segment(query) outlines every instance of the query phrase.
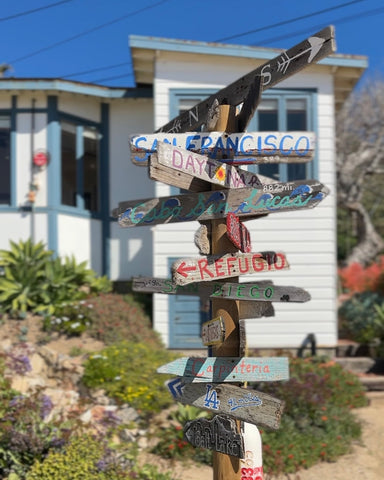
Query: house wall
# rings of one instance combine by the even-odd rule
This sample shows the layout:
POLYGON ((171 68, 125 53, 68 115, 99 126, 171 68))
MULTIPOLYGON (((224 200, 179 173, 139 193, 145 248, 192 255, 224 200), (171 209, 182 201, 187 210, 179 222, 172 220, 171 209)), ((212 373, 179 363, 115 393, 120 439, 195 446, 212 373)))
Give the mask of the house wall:
MULTIPOLYGON (((243 276, 240 281, 271 279, 276 284, 303 287, 313 296, 310 302, 302 304, 289 304, 275 303, 275 317, 247 320, 247 345, 252 348, 298 348, 309 333, 314 333, 319 346, 335 347, 337 340, 336 291, 336 232, 334 114, 333 79, 326 66, 312 66, 279 84, 278 88, 315 88, 317 92, 317 133, 318 179, 330 188, 331 194, 314 210, 278 213, 256 220, 245 222, 251 234, 253 251, 276 250, 285 252, 291 266, 289 270, 277 272, 272 275, 243 276)), ((259 63, 242 58, 219 57, 160 52, 157 58, 154 85, 155 129, 169 121, 169 91, 173 88, 211 88, 220 89, 256 67, 259 63)), ((154 277, 169 277, 168 257, 186 257, 199 255, 192 239, 199 223, 191 222, 154 227, 154 277)), ((154 295, 154 326, 161 334, 164 342, 168 345, 169 332, 168 315, 168 297, 164 295, 154 295)), ((157 183, 156 196, 170 195, 170 187, 157 183)))

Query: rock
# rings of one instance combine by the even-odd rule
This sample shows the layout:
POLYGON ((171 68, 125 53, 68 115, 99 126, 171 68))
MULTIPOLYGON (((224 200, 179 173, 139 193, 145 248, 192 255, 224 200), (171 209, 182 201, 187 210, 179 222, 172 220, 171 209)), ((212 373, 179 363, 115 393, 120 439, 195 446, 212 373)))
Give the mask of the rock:
POLYGON ((14 375, 11 379, 11 387, 19 392, 24 394, 33 390, 37 387, 45 387, 46 385, 45 379, 39 376, 35 376, 31 377, 26 375, 14 375))
POLYGON ((31 370, 32 374, 46 374, 48 369, 47 365, 43 357, 39 354, 35 352, 36 353, 33 353, 30 359, 31 370))
POLYGON ((37 351, 44 359, 48 365, 52 367, 56 366, 58 358, 58 353, 48 347, 44 345, 40 347, 39 347, 37 351))
POLYGON ((139 416, 136 410, 131 407, 127 405, 120 408, 119 409, 116 413, 116 415, 123 424, 128 424, 131 422, 135 422, 139 420, 139 416))

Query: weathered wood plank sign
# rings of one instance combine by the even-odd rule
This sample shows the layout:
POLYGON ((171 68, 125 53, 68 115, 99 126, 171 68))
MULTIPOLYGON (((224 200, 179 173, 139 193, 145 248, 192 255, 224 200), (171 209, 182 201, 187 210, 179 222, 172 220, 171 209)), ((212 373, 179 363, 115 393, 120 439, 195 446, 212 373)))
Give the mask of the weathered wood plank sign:
POLYGON ((234 213, 228 213, 226 220, 227 232, 226 232, 229 239, 241 252, 247 253, 251 252, 251 246, 250 233, 246 227, 234 213))
MULTIPOLYGON (((246 164, 285 163, 304 163, 313 159, 316 137, 314 132, 302 131, 276 132, 260 132, 234 133, 230 134, 223 132, 188 132, 175 134, 163 133, 133 135, 130 140, 132 156, 132 161, 135 165, 146 166, 151 155, 159 152, 160 143, 165 143, 171 148, 185 152, 204 155, 221 163, 246 164), (229 158, 221 158, 224 156, 229 158)), ((189 168, 198 168, 198 160, 189 160, 184 152, 186 163, 187 159, 190 164, 189 168)), ((175 158, 175 165, 181 165, 182 158, 175 158)))
POLYGON ((279 82, 298 72, 310 64, 317 62, 335 51, 334 30, 333 26, 329 26, 263 64, 219 91, 213 94, 189 110, 183 112, 166 124, 161 127, 158 131, 173 133, 178 133, 187 131, 196 130, 203 124, 206 123, 208 112, 212 107, 216 100, 221 105, 224 100, 231 105, 238 105, 244 101, 252 84, 254 84, 257 76, 261 76, 261 91, 272 87, 279 82))
POLYGON ((197 231, 195 233, 194 238, 194 242, 196 246, 199 250, 199 253, 203 255, 204 254, 208 255, 210 253, 211 247, 210 249, 211 229, 207 225, 203 224, 201 224, 197 231))
POLYGON ((160 224, 225 218, 228 213, 234 213, 240 217, 253 217, 260 215, 312 208, 318 205, 329 193, 329 189, 316 180, 303 180, 293 182, 264 185, 259 188, 244 188, 213 191, 138 200, 127 201, 119 203, 119 207, 112 212, 114 217, 118 217, 118 222, 121 227, 151 226, 160 224))
POLYGON ((216 255, 194 258, 188 258, 180 259, 174 262, 171 267, 172 279, 174 283, 182 285, 187 283, 214 280, 248 274, 262 273, 290 268, 288 262, 284 254, 280 252, 260 252, 258 253, 236 253, 232 254, 216 255))
POLYGON ((219 316, 202 324, 201 333, 202 342, 204 346, 208 346, 215 345, 219 344, 223 342, 225 338, 225 325, 223 319, 219 316))
POLYGON ((233 385, 212 383, 199 384, 185 383, 174 397, 178 402, 207 410, 215 413, 227 415, 230 417, 267 428, 275 429, 279 428, 280 420, 284 406, 284 402, 269 395, 255 390, 241 388, 233 385))
POLYGON ((266 317, 273 317, 275 314, 274 308, 272 302, 262 302, 257 301, 253 302, 240 302, 239 307, 239 319, 242 320, 257 318, 266 317))
POLYGON ((241 427, 242 437, 243 437, 245 454, 240 463, 241 467, 241 476, 242 480, 263 480, 262 444, 261 434, 256 426, 247 422, 243 422, 241 427))
POLYGON ((289 379, 289 374, 288 359, 285 357, 181 357, 171 362, 158 367, 157 372, 182 376, 185 383, 208 382, 243 382, 276 381, 289 379))
POLYGON ((217 282, 211 295, 210 298, 220 298, 236 300, 271 302, 298 302, 303 303, 309 301, 311 298, 310 294, 305 290, 298 287, 284 286, 279 286, 275 285, 270 282, 255 282, 241 283, 217 282))
POLYGON ((201 418, 186 422, 183 430, 185 439, 193 446, 205 448, 240 458, 244 458, 244 444, 242 434, 238 434, 236 422, 233 418, 220 415, 215 415, 213 419, 201 418))

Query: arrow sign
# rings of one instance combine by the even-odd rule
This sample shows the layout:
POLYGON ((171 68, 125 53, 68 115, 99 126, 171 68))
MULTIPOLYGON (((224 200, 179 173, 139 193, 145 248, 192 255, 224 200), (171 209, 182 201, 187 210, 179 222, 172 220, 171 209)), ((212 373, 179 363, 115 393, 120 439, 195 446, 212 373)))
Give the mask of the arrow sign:
POLYGON ((180 259, 173 263, 171 269, 173 282, 180 285, 207 280, 215 280, 238 276, 242 274, 252 274, 280 270, 289 268, 288 262, 284 254, 280 252, 262 252, 258 253, 239 253, 207 256, 198 258, 192 258, 180 259))
POLYGON ((284 407, 284 402, 264 393, 259 392, 255 390, 241 388, 233 385, 218 384, 212 383, 207 383, 203 384, 186 384, 183 389, 182 394, 175 399, 181 403, 191 405, 219 414, 224 414, 239 420, 273 429, 278 429, 282 412, 284 407))
POLYGON ((182 376, 185 383, 206 382, 243 382, 250 381, 254 382, 286 380, 289 379, 289 374, 288 359, 285 357, 241 357, 181 357, 167 364, 160 366, 156 372, 182 376))
POLYGON ((150 226, 159 224, 225 218, 228 213, 234 213, 240 217, 253 217, 266 214, 311 208, 317 206, 329 192, 328 188, 316 180, 303 180, 286 183, 279 183, 264 185, 259 188, 242 188, 226 190, 221 190, 157 198, 127 201, 119 203, 119 207, 112 212, 113 216, 118 218, 118 223, 123 227, 132 227, 145 225, 150 226))
POLYGON ((175 399, 182 395, 183 389, 185 385, 181 378, 180 377, 176 377, 176 378, 166 381, 165 384, 169 390, 172 395, 175 399))
MULTIPOLYGON (((141 166, 146 166, 151 155, 159 152, 159 145, 164 142, 170 147, 207 156, 211 159, 216 159, 219 163, 250 164, 279 163, 304 163, 309 161, 313 158, 316 139, 315 133, 307 131, 294 131, 284 132, 267 131, 263 132, 244 132, 228 134, 224 132, 189 132, 176 134, 170 133, 140 134, 130 137, 130 143, 132 163, 141 166), (232 158, 223 159, 223 155, 232 158)), ((195 160, 195 168, 198 169, 198 164, 195 160)))
POLYGON ((211 295, 210 298, 221 298, 235 300, 257 301, 268 302, 299 302, 301 303, 309 301, 311 298, 310 294, 305 290, 297 287, 283 286, 278 286, 274 285, 270 282, 259 282, 239 283, 217 282, 211 295))
POLYGON ((159 131, 173 133, 179 133, 192 130, 197 130, 202 124, 206 123, 209 109, 212 108, 215 102, 221 104, 225 101, 228 105, 238 105, 243 102, 248 94, 250 87, 255 83, 257 75, 262 77, 260 87, 261 91, 272 87, 279 82, 298 72, 310 64, 318 61, 334 52, 336 48, 334 38, 334 30, 333 26, 329 26, 320 31, 293 47, 265 63, 209 97, 187 111, 185 111, 160 128, 159 131))
POLYGON ((192 446, 197 447, 205 448, 240 458, 244 458, 244 447, 243 436, 238 433, 236 421, 232 418, 219 415, 215 415, 212 420, 204 418, 188 421, 184 427, 184 437, 192 446))

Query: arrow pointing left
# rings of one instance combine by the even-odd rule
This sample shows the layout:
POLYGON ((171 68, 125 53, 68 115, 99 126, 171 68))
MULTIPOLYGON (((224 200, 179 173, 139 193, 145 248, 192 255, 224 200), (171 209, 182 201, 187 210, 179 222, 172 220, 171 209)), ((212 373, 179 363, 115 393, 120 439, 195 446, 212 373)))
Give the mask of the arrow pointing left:
POLYGON ((166 381, 165 384, 169 390, 171 394, 176 400, 180 397, 181 397, 183 393, 183 389, 185 385, 180 377, 176 377, 176 378, 166 381))

